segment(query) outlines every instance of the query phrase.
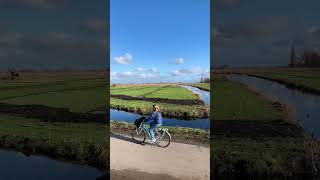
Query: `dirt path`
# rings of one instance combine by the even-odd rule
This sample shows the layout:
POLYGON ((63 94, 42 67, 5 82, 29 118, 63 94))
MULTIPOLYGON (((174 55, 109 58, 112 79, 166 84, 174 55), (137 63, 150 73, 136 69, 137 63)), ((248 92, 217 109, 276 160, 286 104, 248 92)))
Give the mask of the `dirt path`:
POLYGON ((176 179, 209 179, 210 171, 210 150, 208 147, 179 143, 172 142, 168 148, 162 148, 148 144, 144 145, 137 144, 132 141, 131 137, 124 135, 112 134, 110 138, 110 163, 111 171, 120 171, 127 172, 125 170, 155 174, 160 174, 164 176, 170 176, 176 179))

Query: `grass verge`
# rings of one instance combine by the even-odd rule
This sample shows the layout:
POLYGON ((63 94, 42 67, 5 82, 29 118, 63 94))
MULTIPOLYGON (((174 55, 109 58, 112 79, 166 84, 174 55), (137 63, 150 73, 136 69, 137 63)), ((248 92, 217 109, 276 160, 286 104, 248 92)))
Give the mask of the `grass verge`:
POLYGON ((315 93, 316 94, 320 94, 320 69, 318 68, 268 68, 270 69, 264 68, 266 69, 229 69, 216 71, 219 73, 224 73, 228 74, 229 73, 244 74, 273 81, 283 84, 289 87, 301 90, 305 92, 315 93))
POLYGON ((16 116, 1 114, 0 117, 0 146, 4 148, 9 148, 24 152, 26 154, 42 154, 53 158, 89 165, 104 170, 109 169, 109 133, 107 130, 105 125, 97 123, 66 123, 56 122, 52 123, 46 122, 36 119, 23 118, 16 116))
POLYGON ((214 79, 213 92, 214 92, 212 108, 211 107, 212 114, 213 119, 224 120, 269 120, 286 119, 288 115, 280 109, 275 108, 274 102, 270 101, 265 97, 260 94, 255 93, 246 86, 239 83, 231 82, 223 78, 223 76, 218 76, 214 79))
POLYGON ((188 83, 187 85, 191 86, 196 87, 203 90, 210 91, 210 83, 188 83))
POLYGON ((205 105, 182 105, 163 103, 152 102, 148 101, 132 100, 126 100, 114 98, 110 98, 110 108, 122 110, 129 112, 135 112, 144 115, 149 115, 152 110, 152 105, 157 104, 161 107, 161 111, 163 115, 163 116, 183 119, 187 119, 206 118, 209 116, 209 112, 205 105))
MULTIPOLYGON (((172 140, 178 142, 190 143, 205 144, 209 145, 209 139, 210 135, 209 132, 201 129, 191 128, 182 127, 178 127, 162 126, 166 128, 167 128, 172 137, 172 140)), ((111 119, 110 126, 110 130, 114 132, 119 132, 131 135, 132 131, 135 127, 135 125, 131 123, 123 122, 112 120, 111 119)))

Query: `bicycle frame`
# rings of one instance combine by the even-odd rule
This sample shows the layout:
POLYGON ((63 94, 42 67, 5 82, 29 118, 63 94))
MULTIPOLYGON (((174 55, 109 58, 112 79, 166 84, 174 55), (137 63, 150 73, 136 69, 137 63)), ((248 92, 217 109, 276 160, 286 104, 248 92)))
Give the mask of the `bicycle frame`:
MULTIPOLYGON (((162 128, 160 127, 155 129, 155 134, 161 135, 160 136, 162 139, 163 137, 166 131, 167 133, 168 131, 168 129, 166 128, 162 128), (162 133, 159 133, 159 131, 162 131, 162 133)), ((149 138, 151 138, 149 131, 146 129, 144 125, 146 124, 144 123, 143 121, 137 129, 140 129, 140 132, 138 133, 142 133, 141 132, 142 127, 147 133, 149 138)))

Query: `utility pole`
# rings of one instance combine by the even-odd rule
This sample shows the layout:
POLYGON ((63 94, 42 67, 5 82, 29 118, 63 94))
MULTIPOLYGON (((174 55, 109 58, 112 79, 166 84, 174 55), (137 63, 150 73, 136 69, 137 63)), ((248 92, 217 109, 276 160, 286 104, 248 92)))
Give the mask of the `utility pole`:
POLYGON ((294 41, 292 41, 291 46, 290 54, 290 58, 289 67, 295 67, 296 63, 296 56, 295 52, 294 41))

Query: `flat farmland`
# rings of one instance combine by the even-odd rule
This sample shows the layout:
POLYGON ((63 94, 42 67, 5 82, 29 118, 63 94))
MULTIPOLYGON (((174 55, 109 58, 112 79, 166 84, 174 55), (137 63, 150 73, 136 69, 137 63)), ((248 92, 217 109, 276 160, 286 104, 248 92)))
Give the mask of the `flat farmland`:
POLYGON ((110 87, 110 94, 111 98, 110 103, 111 108, 119 109, 124 110, 130 112, 137 112, 140 114, 149 114, 152 109, 152 105, 156 104, 160 105, 163 115, 167 117, 184 118, 205 118, 208 116, 207 111, 208 107, 200 100, 198 96, 194 94, 190 91, 178 85, 172 84, 141 84, 139 85, 118 85, 114 87, 110 87))
POLYGON ((89 165, 102 169, 109 169, 109 145, 109 133, 104 115, 100 115, 88 113, 94 111, 106 111, 108 86, 106 73, 97 71, 86 71, 84 72, 21 72, 19 78, 13 80, 5 73, 0 74, 0 134, 1 138, 0 142, 0 146, 4 148, 9 148, 33 154, 42 154, 56 159, 89 165))
POLYGON ((106 79, 102 73, 51 73, 39 73, 25 74, 21 73, 21 78, 14 80, 3 79, 0 83, 1 84, 0 91, 0 102, 10 104, 21 104, 19 105, 33 104, 44 105, 52 107, 66 108, 75 112, 88 112, 104 108, 106 103, 106 86, 107 88, 106 79))

